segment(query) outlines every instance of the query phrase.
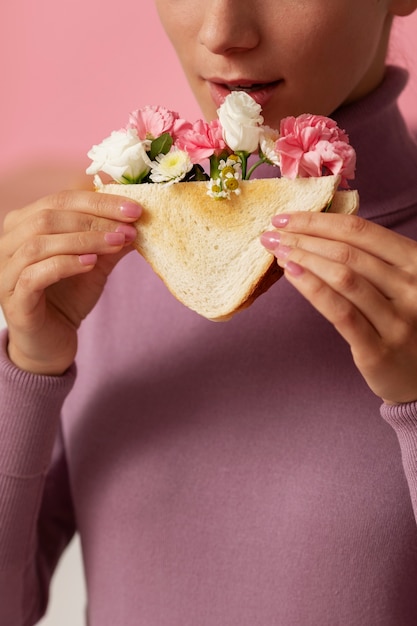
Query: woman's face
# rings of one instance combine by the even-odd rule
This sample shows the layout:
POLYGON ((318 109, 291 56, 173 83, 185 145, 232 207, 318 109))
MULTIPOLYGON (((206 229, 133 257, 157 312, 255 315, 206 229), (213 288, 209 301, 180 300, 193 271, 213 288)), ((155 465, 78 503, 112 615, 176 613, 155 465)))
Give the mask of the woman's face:
POLYGON ((283 116, 307 113, 330 115, 340 104, 357 99, 372 90, 381 81, 391 18, 388 9, 391 0, 156 0, 156 5, 163 25, 174 46, 187 78, 205 117, 210 120, 216 117, 216 111, 227 94, 234 89, 245 88, 261 104, 266 123, 275 128, 283 116))

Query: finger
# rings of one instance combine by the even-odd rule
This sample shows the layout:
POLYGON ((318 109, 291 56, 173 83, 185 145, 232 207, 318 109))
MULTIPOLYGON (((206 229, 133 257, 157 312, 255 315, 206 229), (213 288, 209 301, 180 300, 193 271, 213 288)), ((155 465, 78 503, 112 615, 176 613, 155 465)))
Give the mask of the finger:
POLYGON ((317 237, 286 232, 271 231, 264 233, 261 239, 267 249, 276 254, 284 248, 296 248, 307 251, 339 264, 351 267, 356 272, 362 276, 387 298, 394 299, 400 298, 407 294, 412 276, 408 273, 356 247, 346 243, 317 237))
POLYGON ((416 349, 415 330, 406 320, 397 319, 395 324, 386 329, 385 337, 381 338, 380 334, 363 314, 345 298, 333 290, 316 275, 292 261, 288 261, 285 271, 286 278, 303 295, 331 322, 350 346, 354 361, 370 387, 376 395, 393 403, 413 401, 416 397, 415 358, 416 349), (398 348, 412 346, 408 351, 398 348))
POLYGON ((293 214, 275 216, 272 220, 273 225, 288 232, 307 234, 325 239, 340 241, 351 245, 379 258, 387 263, 406 269, 411 268, 415 269, 417 254, 417 243, 410 239, 367 220, 357 216, 326 213, 318 213, 302 212, 293 214))
MULTIPOLYGON (((77 233, 38 236, 25 242, 14 254, 10 262, 5 265, 2 272, 2 284, 1 291, 7 298, 13 293, 21 275, 30 267, 56 257, 72 257, 76 259, 85 255, 104 255, 118 252, 126 243, 126 235, 122 232, 83 232, 77 233)), ((78 270, 76 263, 74 267, 78 270)))
POLYGON ((82 256, 66 255, 52 257, 26 267, 19 275, 13 290, 13 308, 14 314, 9 312, 9 315, 16 327, 20 320, 30 315, 36 308, 43 297, 47 288, 56 283, 67 278, 74 277, 92 270, 96 264, 98 259, 97 255, 91 254, 82 256))
POLYGON ((393 328, 397 318, 396 311, 392 303, 377 289, 364 278, 349 267, 303 250, 285 248, 278 252, 278 263, 285 270, 292 283, 297 277, 297 288, 337 329, 351 344, 352 338, 351 333, 355 331, 355 323, 359 323, 362 328, 366 322, 380 338, 386 335, 388 329, 393 328), (291 269, 299 268, 298 276, 291 269))
POLYGON ((381 336, 381 328, 377 329, 361 311, 342 295, 335 291, 319 277, 293 261, 288 261, 285 270, 286 279, 303 295, 331 322, 350 346, 354 361, 370 387, 376 395, 392 403, 412 402, 416 397, 416 384, 415 367, 417 351, 415 325, 405 317, 401 316, 396 317, 385 330, 384 336, 381 336))
POLYGON ((134 201, 122 196, 85 191, 64 191, 43 198, 21 209, 9 212, 6 216, 4 222, 4 233, 9 232, 32 215, 46 209, 59 212, 72 212, 89 214, 97 217, 124 222, 132 222, 139 218, 142 212, 142 207, 134 201))
POLYGON ((44 209, 33 213, 26 219, 15 225, 14 229, 4 236, 1 241, 2 253, 9 257, 13 255, 16 250, 27 242, 34 240, 38 241, 39 236, 46 235, 53 235, 61 233, 89 232, 93 231, 106 232, 123 232, 126 236, 126 241, 133 241, 137 235, 136 230, 133 224, 123 222, 113 221, 109 219, 99 218, 90 214, 70 211, 58 212, 51 209, 44 209))
POLYGON ((375 345, 380 341, 379 333, 360 311, 349 301, 331 288, 323 281, 311 272, 292 261, 288 261, 284 270, 285 277, 335 328, 351 347, 357 344, 359 339, 364 350, 373 350, 375 345))

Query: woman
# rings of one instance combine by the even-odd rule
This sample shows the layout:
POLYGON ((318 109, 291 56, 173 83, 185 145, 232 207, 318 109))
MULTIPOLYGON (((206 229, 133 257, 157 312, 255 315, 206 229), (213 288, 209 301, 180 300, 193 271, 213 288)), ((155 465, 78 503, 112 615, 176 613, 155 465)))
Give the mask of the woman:
POLYGON ((59 555, 76 530, 81 535, 89 600, 88 624, 224 626, 411 625, 416 623, 417 530, 412 505, 416 501, 417 357, 415 289, 417 257, 417 152, 395 104, 407 78, 401 70, 384 66, 392 17, 413 12, 417 0, 314 0, 310 2, 213 0, 206 2, 157 0, 159 14, 205 116, 210 120, 227 92, 244 88, 262 105, 265 122, 276 128, 283 116, 306 112, 330 115, 347 131, 358 155, 356 186, 361 196, 361 217, 303 214, 273 218, 276 228, 261 238, 285 269, 285 278, 228 324, 210 324, 175 301, 138 255, 128 255, 140 207, 121 198, 84 192, 57 193, 7 216, 0 245, 1 275, 0 301, 8 323, 1 360, 1 444, 0 616, 6 625, 34 623, 45 608, 49 579, 59 555))

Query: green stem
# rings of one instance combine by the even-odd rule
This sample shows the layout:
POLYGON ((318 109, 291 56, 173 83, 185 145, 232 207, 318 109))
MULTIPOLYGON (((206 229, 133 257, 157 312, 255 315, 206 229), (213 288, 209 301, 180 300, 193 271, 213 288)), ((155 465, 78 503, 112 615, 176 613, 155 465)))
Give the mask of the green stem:
POLYGON ((219 165, 221 160, 222 160, 226 161, 229 155, 229 151, 224 151, 219 154, 213 154, 210 158, 210 178, 215 179, 219 178, 219 165))
POLYGON ((255 163, 254 164, 248 171, 247 174, 247 179, 249 179, 255 170, 255 169, 261 165, 266 162, 265 159, 261 158, 260 160, 255 163))
POLYGON ((242 151, 238 151, 234 152, 240 157, 242 170, 242 178, 244 181, 247 177, 247 162, 249 154, 248 152, 242 151))

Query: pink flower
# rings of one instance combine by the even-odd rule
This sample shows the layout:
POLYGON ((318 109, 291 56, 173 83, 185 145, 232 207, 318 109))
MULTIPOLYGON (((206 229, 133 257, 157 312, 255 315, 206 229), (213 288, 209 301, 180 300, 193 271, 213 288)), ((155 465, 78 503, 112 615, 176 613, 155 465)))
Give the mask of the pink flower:
POLYGON ((141 109, 138 109, 130 114, 129 119, 128 128, 136 128, 140 140, 152 140, 158 137, 164 133, 170 133, 174 140, 177 135, 181 133, 186 128, 191 127, 191 124, 180 118, 179 114, 164 107, 155 105, 154 106, 148 105, 141 109))
POLYGON ((221 124, 217 118, 209 123, 202 120, 198 120, 191 126, 179 134, 176 144, 179 148, 188 152, 193 163, 198 163, 200 160, 208 158, 216 153, 218 154, 227 148, 223 136, 221 124))
POLYGON ((347 187, 347 179, 354 179, 354 174, 356 162, 356 155, 354 150, 349 144, 348 136, 343 130, 339 129, 335 121, 326 117, 308 114, 304 114, 297 117, 289 117, 282 119, 280 127, 280 136, 274 146, 280 157, 281 175, 288 178, 318 176, 329 174, 341 175, 341 187, 347 187))

